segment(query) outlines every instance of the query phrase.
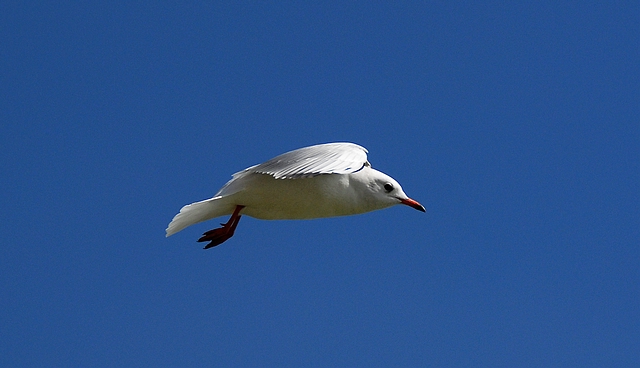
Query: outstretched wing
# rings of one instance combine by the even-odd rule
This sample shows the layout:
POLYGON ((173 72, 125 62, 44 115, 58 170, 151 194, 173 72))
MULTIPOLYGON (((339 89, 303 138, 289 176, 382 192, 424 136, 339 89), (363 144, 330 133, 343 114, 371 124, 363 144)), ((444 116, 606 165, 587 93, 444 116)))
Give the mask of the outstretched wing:
POLYGON ((291 151, 280 155, 261 164, 249 168, 237 174, 245 172, 251 172, 271 175, 277 179, 288 179, 308 177, 326 174, 346 174, 356 172, 360 170, 367 164, 367 151, 364 147, 351 143, 329 143, 306 147, 291 151))
POLYGON ((370 166, 367 160, 367 149, 352 143, 328 143, 301 148, 280 155, 261 164, 255 165, 234 174, 232 179, 219 190, 216 196, 227 196, 244 189, 245 181, 239 179, 247 175, 256 173, 270 175, 277 179, 293 179, 310 177, 329 174, 345 174, 357 172, 366 166, 370 166))

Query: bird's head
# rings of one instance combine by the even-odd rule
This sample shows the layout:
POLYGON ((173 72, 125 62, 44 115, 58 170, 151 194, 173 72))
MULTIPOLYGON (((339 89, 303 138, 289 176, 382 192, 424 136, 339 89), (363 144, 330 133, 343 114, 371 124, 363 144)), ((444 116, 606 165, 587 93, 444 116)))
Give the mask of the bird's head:
POLYGON ((372 201, 376 202, 381 208, 388 207, 398 204, 402 204, 407 205, 419 211, 426 212, 425 208, 418 202, 408 197, 404 192, 400 184, 394 179, 383 173, 371 168, 366 168, 365 176, 369 195, 372 201))

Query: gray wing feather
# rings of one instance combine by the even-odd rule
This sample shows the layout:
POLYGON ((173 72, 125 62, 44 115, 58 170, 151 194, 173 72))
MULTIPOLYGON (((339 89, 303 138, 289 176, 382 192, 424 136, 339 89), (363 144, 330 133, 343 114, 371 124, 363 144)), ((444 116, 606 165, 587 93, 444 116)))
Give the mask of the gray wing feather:
POLYGON ((355 172, 361 170, 367 163, 367 155, 368 151, 363 147, 352 143, 330 143, 306 147, 285 153, 258 165, 253 166, 238 173, 251 172, 271 175, 277 179, 298 178, 327 174, 346 174, 355 172))
POLYGON ((225 184, 215 196, 228 196, 244 189, 246 181, 240 179, 245 176, 254 173, 270 175, 277 179, 290 179, 310 177, 329 174, 346 174, 356 172, 369 165, 367 158, 368 151, 363 147, 352 143, 329 143, 302 148, 282 154, 261 164, 255 165, 234 174, 232 179, 225 184))

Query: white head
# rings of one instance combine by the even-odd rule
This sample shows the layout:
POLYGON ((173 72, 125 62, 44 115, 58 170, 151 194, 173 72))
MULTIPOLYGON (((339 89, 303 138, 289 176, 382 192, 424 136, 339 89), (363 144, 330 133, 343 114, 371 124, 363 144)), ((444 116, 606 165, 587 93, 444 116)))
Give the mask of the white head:
POLYGON ((357 180, 359 185, 364 184, 365 188, 361 189, 361 201, 365 202, 367 207, 374 209, 380 209, 392 206, 398 204, 402 204, 407 205, 422 212, 426 212, 425 208, 418 202, 410 198, 403 192, 402 188, 398 182, 389 176, 381 172, 366 166, 364 169, 351 175, 357 180))

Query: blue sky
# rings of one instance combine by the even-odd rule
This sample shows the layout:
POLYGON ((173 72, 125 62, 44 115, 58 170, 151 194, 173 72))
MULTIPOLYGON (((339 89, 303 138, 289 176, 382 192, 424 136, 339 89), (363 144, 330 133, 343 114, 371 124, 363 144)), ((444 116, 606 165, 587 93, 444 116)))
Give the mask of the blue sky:
POLYGON ((0 366, 579 366, 638 366, 640 362, 640 28, 638 3, 481 2, 270 3, 228 2, 177 4, 170 2, 4 2, 0 6, 0 181, 2 252, 0 259, 0 366), (165 227, 182 205, 210 197, 237 171, 297 147, 335 141, 352 141, 368 148, 371 165, 399 180, 407 194, 427 207, 426 215, 403 206, 358 216, 306 221, 262 221, 244 217, 232 239, 206 252, 195 239, 221 221, 209 221, 165 239, 165 227))

